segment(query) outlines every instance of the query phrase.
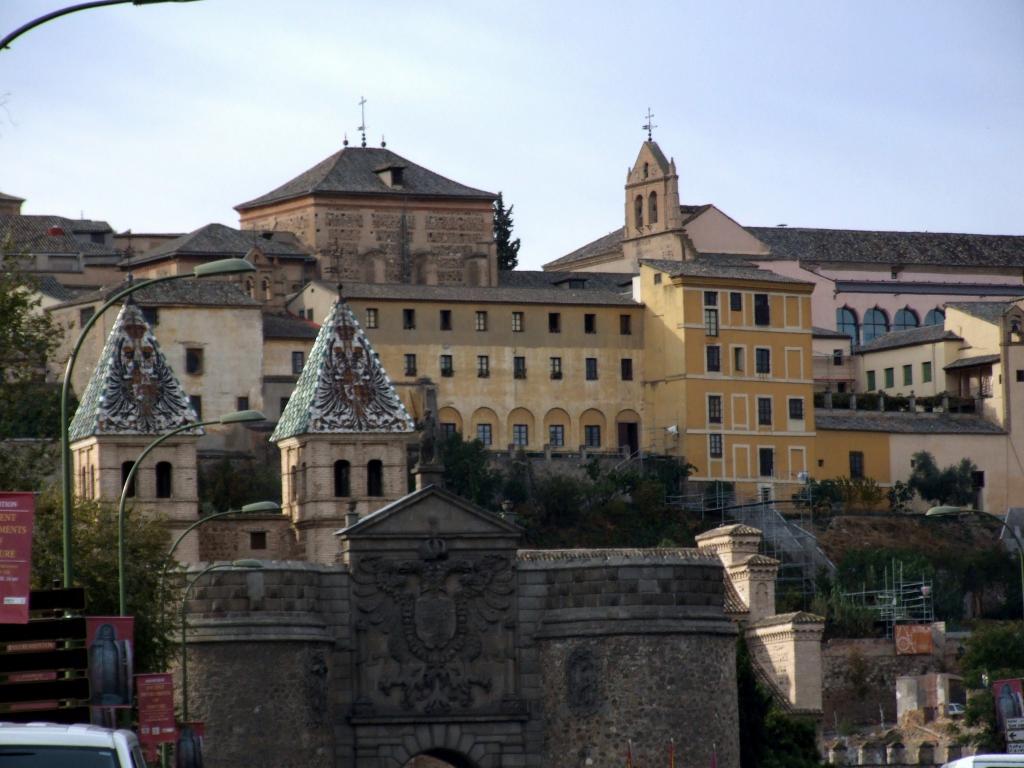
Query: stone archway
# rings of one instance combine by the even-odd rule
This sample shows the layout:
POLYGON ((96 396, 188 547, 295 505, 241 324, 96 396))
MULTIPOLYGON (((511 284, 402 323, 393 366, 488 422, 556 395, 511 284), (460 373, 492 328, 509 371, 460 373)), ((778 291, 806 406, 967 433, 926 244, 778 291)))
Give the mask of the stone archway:
POLYGON ((406 762, 403 768, 477 768, 476 764, 467 757, 459 752, 443 748, 428 750, 416 755, 406 762))

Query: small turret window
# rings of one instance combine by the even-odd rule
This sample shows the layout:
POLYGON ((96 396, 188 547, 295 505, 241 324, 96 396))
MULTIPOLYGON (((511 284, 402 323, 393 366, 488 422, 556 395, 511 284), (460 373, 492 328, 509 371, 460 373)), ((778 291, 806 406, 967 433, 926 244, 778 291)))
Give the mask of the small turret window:
POLYGON ((334 497, 347 497, 351 495, 350 490, 350 465, 348 461, 341 460, 334 462, 334 497))
POLYGON ((376 497, 383 496, 383 465, 381 460, 371 460, 367 465, 367 496, 371 496, 376 497))
POLYGON ((159 462, 156 466, 156 494, 157 498, 171 498, 172 494, 172 466, 170 462, 159 462))
POLYGON ((657 194, 652 191, 649 196, 648 201, 648 219, 651 224, 657 223, 658 217, 657 194))
POLYGON ((649 174, 649 164, 650 163, 646 162, 643 165, 643 177, 644 179, 648 178, 649 174))
POLYGON ((643 195, 637 195, 634 202, 635 223, 636 229, 641 229, 643 226, 643 195))

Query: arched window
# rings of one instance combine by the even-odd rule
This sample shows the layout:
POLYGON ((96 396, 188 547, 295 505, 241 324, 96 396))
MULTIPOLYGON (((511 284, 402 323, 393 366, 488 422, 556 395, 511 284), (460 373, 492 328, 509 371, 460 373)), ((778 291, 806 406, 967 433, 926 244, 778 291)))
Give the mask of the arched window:
POLYGON ((382 461, 374 459, 367 463, 367 496, 383 496, 383 466, 382 461))
POLYGON ((163 461, 156 464, 156 494, 157 498, 171 498, 172 494, 172 466, 170 462, 163 461))
POLYGON ((299 479, 299 498, 304 499, 308 498, 307 471, 307 466, 305 462, 302 462, 301 467, 301 476, 299 479))
MULTIPOLYGON (((121 487, 124 488, 126 482, 127 482, 129 474, 134 466, 134 462, 130 461, 126 461, 122 463, 121 472, 121 487)), ((133 476, 131 483, 128 487, 127 497, 134 497, 136 494, 136 488, 135 479, 133 476)))
POLYGON ((290 500, 295 501, 297 498, 297 470, 295 465, 291 465, 289 472, 289 477, 290 481, 289 486, 289 494, 290 500))
POLYGON ((839 332, 849 336, 854 344, 859 343, 859 327, 856 314, 853 310, 847 307, 843 307, 836 310, 836 327, 839 332))
POLYGON ((245 283, 245 291, 247 295, 251 298, 255 298, 255 288, 254 281, 250 278, 246 278, 245 283))
POLYGON ((649 224, 657 223, 658 219, 657 194, 653 190, 649 195, 648 200, 648 214, 649 224))
POLYGON ((889 332, 889 322, 887 314, 881 309, 876 307, 867 311, 864 316, 863 331, 863 341, 868 342, 889 332))
POLYGON ((944 324, 945 317, 944 310, 935 307, 926 314, 924 324, 927 325, 939 325, 944 324))
POLYGON ((893 330, 904 330, 919 327, 920 323, 917 313, 909 307, 906 307, 897 311, 894 317, 893 330))
POLYGON ((643 225, 643 195, 637 195, 634 202, 635 226, 637 229, 641 229, 643 225))
POLYGON ((644 179, 648 178, 649 174, 649 164, 648 162, 644 162, 643 167, 643 177, 644 179))
POLYGON ((269 278, 265 277, 262 280, 261 286, 264 299, 269 301, 272 297, 271 292, 271 287, 269 278))
POLYGON ((80 466, 79 473, 79 496, 86 497, 87 492, 86 467, 84 463, 80 466))
POLYGON ((350 462, 343 460, 339 460, 334 463, 334 497, 347 497, 351 495, 350 488, 350 462))

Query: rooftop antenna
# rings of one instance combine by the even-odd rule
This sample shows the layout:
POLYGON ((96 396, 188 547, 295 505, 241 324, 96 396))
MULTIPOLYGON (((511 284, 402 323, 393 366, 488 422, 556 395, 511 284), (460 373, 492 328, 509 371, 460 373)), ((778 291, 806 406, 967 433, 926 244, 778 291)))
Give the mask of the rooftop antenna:
POLYGON ((653 123, 653 119, 654 115, 652 112, 649 106, 646 114, 647 122, 641 127, 647 131, 648 137, 648 141, 652 141, 652 132, 654 128, 659 127, 653 123))
POLYGON ((361 96, 359 103, 361 110, 361 124, 358 129, 361 133, 361 147, 365 148, 367 146, 366 141, 365 105, 368 101, 363 97, 361 96))

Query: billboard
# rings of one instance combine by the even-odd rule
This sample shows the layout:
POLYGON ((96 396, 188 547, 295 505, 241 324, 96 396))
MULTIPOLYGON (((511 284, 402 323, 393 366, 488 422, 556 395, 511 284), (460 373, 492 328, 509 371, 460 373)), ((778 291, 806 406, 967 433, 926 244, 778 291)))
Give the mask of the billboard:
POLYGON ((90 693, 89 704, 94 707, 125 708, 132 706, 133 656, 133 639, 134 617, 86 617, 86 646, 88 650, 90 693))
POLYGON ((931 625, 923 624, 904 624, 894 626, 896 651, 896 655, 924 655, 931 654, 934 648, 932 630, 931 625))
POLYGON ((29 620, 29 601, 32 543, 35 504, 34 493, 5 493, 0 493, 0 624, 27 624, 29 620))
POLYGON ((1000 732, 1007 732, 1007 720, 1024 717, 1024 686, 1021 679, 1005 679, 992 682, 992 692, 996 710, 997 727, 1000 732))

